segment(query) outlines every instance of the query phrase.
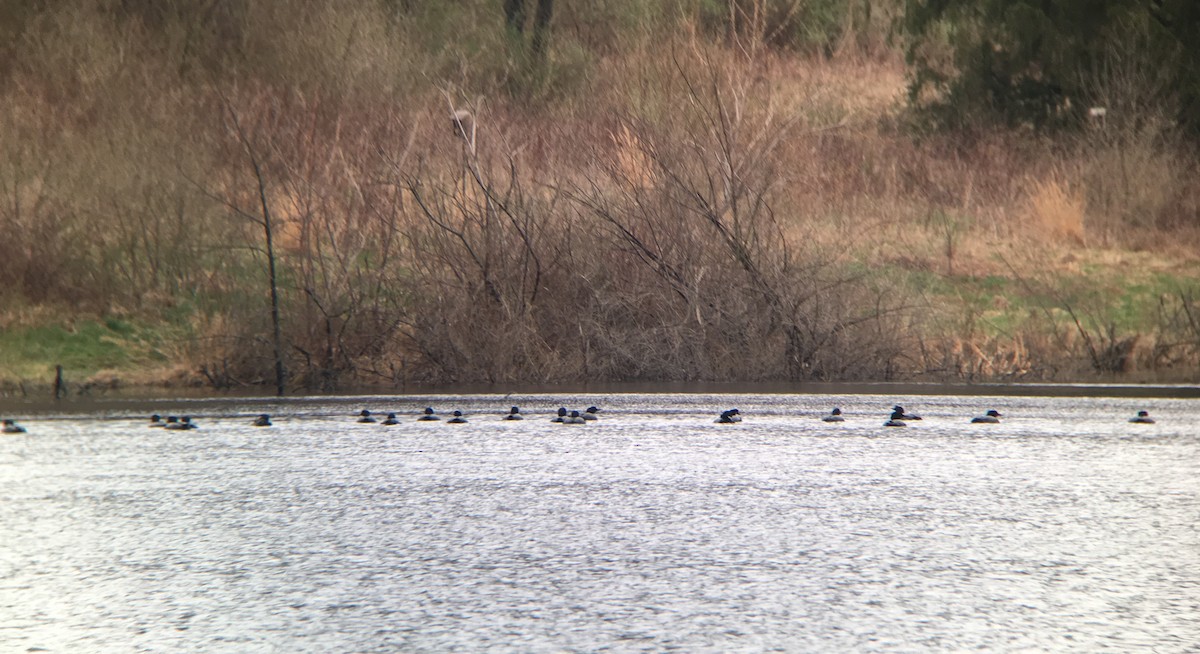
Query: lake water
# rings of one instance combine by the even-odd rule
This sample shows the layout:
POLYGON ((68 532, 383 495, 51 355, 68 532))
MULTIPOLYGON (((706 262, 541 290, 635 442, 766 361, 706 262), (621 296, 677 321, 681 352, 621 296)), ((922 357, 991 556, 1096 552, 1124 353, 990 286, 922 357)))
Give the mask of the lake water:
POLYGON ((0 652, 820 652, 1035 651, 1200 652, 1200 403, 1195 399, 837 395, 596 394, 359 397, 276 400, 162 400, 17 416, 29 434, 0 436, 0 652), (601 406, 601 420, 580 426, 550 423, 557 406, 601 406), (149 413, 193 414, 200 429, 173 432, 145 426, 149 413), (415 416, 425 406, 466 412, 469 424, 421 423, 415 416), (354 418, 361 408, 401 413, 399 426, 359 425, 354 418), (901 429, 881 426, 896 401, 926 418, 901 429), (999 425, 971 425, 967 420, 993 407, 1007 416, 999 425), (745 415, 740 425, 713 424, 717 412, 735 406, 745 415), (848 420, 831 426, 817 417, 840 405, 848 420), (263 411, 274 415, 275 427, 254 428, 249 419, 263 411), (1131 425, 1126 419, 1145 407, 1159 422, 1131 425), (526 410, 524 422, 499 420, 513 403, 526 410))

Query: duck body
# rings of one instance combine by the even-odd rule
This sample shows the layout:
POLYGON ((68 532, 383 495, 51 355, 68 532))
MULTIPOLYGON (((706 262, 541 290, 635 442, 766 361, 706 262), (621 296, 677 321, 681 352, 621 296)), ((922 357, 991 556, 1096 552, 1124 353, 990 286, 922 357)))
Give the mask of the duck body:
POLYGON ((395 425, 399 423, 395 413, 388 413, 386 419, 380 424, 389 426, 391 425, 395 425))
POLYGON ((267 427, 272 426, 269 414, 261 414, 253 421, 252 425, 258 427, 267 427))
POLYGON ((1000 422, 1001 414, 995 410, 989 410, 985 415, 976 417, 971 420, 972 423, 991 424, 995 424, 1000 422))
POLYGON ((567 416, 567 411, 564 407, 560 407, 557 412, 556 417, 552 418, 550 422, 557 423, 564 423, 567 416))
POLYGON ((184 416, 181 418, 177 418, 173 416, 169 416, 165 425, 165 429, 174 430, 187 430, 199 428, 195 423, 193 423, 190 416, 184 416))
POLYGON ((598 420, 598 415, 597 415, 600 410, 597 406, 589 406, 581 415, 582 418, 589 421, 598 420))
POLYGON ((523 420, 523 417, 520 413, 518 406, 512 406, 509 413, 504 416, 503 420, 523 420))
POLYGON ((0 430, 1 431, 6 434, 20 434, 28 432, 25 428, 19 425, 12 419, 3 419, 3 426, 0 430))
POLYGON ((581 415, 579 411, 571 411, 570 414, 563 419, 563 424, 586 424, 587 420, 581 415))
POLYGON ((425 407, 423 414, 416 420, 421 421, 436 421, 440 420, 440 417, 436 415, 431 407, 425 407))
POLYGON ((1137 416, 1129 420, 1130 423, 1141 424, 1154 424, 1155 420, 1149 416, 1148 412, 1143 410, 1138 412, 1137 416))
POLYGON ((455 424, 467 423, 468 421, 463 415, 461 411, 455 410, 453 413, 453 417, 447 421, 448 423, 455 424))
POLYGON ((150 417, 150 422, 148 426, 154 428, 161 428, 165 426, 161 416, 157 414, 155 414, 150 417))
POLYGON ((822 421, 827 422, 843 422, 844 418, 840 408, 834 408, 830 413, 822 418, 822 421))
POLYGON ((922 420, 922 416, 907 413, 903 407, 899 405, 895 405, 893 408, 893 419, 896 419, 904 421, 917 421, 922 420), (895 418, 898 413, 899 417, 895 418))
POLYGON ((734 408, 722 412, 716 420, 715 422, 719 424, 727 424, 738 423, 742 421, 739 409, 734 408))
POLYGON ((360 416, 357 422, 362 423, 373 423, 377 422, 375 418, 371 416, 371 412, 368 410, 365 409, 360 412, 360 416))
POLYGON ((905 415, 902 408, 897 406, 894 409, 889 420, 885 422, 883 426, 888 427, 906 427, 906 422, 904 421, 905 415))

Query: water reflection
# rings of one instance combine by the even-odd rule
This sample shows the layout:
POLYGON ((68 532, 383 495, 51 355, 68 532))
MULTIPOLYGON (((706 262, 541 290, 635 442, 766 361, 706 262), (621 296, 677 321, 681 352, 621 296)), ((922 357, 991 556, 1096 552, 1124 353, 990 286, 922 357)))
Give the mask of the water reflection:
POLYGON ((1194 650, 1200 646, 1199 432, 1194 402, 1180 399, 925 396, 593 393, 167 401, 97 409, 86 415, 21 416, 30 433, 0 438, 0 639, 16 652, 36 647, 59 651, 657 651, 1194 650), (146 427, 150 413, 193 415, 200 429, 174 432, 146 427), (581 409, 601 406, 601 419, 580 426, 550 423, 559 406, 581 409), (468 414, 468 425, 417 422, 425 406, 468 414), (881 427, 896 401, 925 418, 900 430, 881 427), (363 408, 401 419, 395 426, 355 423, 363 408), (736 406, 746 419, 736 426, 713 423, 718 412, 736 406), (968 423, 989 407, 1006 416, 1000 424, 968 423), (1133 426, 1125 420, 1147 406, 1159 423, 1133 426), (847 420, 832 425, 819 419, 839 405, 847 420), (520 405, 525 421, 502 421, 512 405, 520 405), (275 426, 256 429, 251 420, 269 412, 275 426))

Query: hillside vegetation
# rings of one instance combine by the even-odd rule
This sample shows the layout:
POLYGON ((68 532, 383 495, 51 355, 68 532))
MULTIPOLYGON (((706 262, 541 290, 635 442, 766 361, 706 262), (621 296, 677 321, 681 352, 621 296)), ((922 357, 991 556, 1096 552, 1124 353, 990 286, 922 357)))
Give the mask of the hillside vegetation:
POLYGON ((530 0, 343 0, 337 2, 165 0, 0 2, 0 244, 0 379, 8 393, 48 384, 63 364, 72 390, 140 384, 332 390, 428 383, 541 383, 648 380, 1055 380, 1194 381, 1200 377, 1200 177, 1180 79, 1151 78, 1137 41, 1113 41, 1085 79, 1027 115, 1028 101, 985 101, 955 74, 973 70, 961 56, 962 16, 936 16, 902 32, 907 13, 902 0, 611 0, 573 3, 530 0))

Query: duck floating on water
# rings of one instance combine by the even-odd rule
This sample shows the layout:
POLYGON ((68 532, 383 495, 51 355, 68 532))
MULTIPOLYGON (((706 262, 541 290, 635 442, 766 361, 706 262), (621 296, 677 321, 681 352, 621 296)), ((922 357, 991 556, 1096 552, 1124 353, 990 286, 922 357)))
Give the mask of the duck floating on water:
POLYGON ((1155 420, 1149 416, 1148 411, 1142 410, 1137 413, 1137 415, 1129 420, 1130 423, 1145 424, 1154 424, 1155 420))
POLYGON ((184 416, 181 418, 177 418, 173 416, 169 416, 164 429, 175 430, 186 430, 199 428, 192 420, 190 416, 184 416))
POLYGON ((22 426, 18 425, 13 419, 4 419, 3 422, 2 432, 6 434, 17 434, 26 433, 27 430, 22 426))
POLYGON ((721 424, 737 423, 742 421, 739 409, 734 408, 722 412, 716 420, 715 422, 721 424))
POLYGON ((600 410, 597 406, 589 406, 581 415, 582 419, 590 421, 593 420, 598 420, 598 415, 597 415, 600 410))
POLYGON ((503 420, 523 420, 523 417, 520 412, 519 407, 515 406, 512 406, 509 413, 504 416, 503 420))
POLYGON ((894 415, 898 413, 900 417, 898 419, 906 421, 917 421, 922 420, 922 416, 907 413, 903 407, 899 405, 895 405, 893 408, 893 418, 896 419, 894 415))
POLYGON ((567 411, 564 407, 560 407, 557 411, 556 417, 552 418, 550 422, 557 423, 563 423, 567 415, 567 411))
POLYGON ((440 417, 436 415, 432 407, 426 407, 424 410, 422 415, 416 420, 421 421, 436 421, 440 420, 440 417))
POLYGON ((465 418, 460 410, 455 410, 453 413, 453 417, 446 422, 450 423, 459 424, 468 422, 469 421, 465 418))
POLYGON ((380 424, 388 426, 399 424, 399 420, 397 418, 395 413, 388 413, 386 419, 380 424))
POLYGON ((563 424, 586 424, 587 420, 583 417, 579 411, 573 409, 563 420, 563 424))
POLYGON ((374 418, 369 410, 364 409, 360 412, 360 416, 357 422, 360 423, 374 423, 378 421, 374 418))
POLYGON ((902 407, 896 406, 893 410, 890 419, 885 422, 883 426, 888 427, 905 427, 907 423, 903 421, 906 417, 902 407))
POLYGON ((844 422, 844 417, 842 416, 842 412, 840 408, 834 408, 830 413, 822 418, 822 421, 827 422, 844 422))
POLYGON ((269 414, 261 414, 253 421, 252 425, 258 427, 268 427, 272 425, 269 414))
POLYGON ((1001 414, 995 410, 988 410, 985 415, 972 418, 971 423, 984 423, 995 424, 1000 422, 1001 414))
POLYGON ((165 426, 161 416, 158 414, 153 414, 150 418, 150 422, 148 426, 156 428, 161 428, 165 426))

